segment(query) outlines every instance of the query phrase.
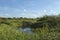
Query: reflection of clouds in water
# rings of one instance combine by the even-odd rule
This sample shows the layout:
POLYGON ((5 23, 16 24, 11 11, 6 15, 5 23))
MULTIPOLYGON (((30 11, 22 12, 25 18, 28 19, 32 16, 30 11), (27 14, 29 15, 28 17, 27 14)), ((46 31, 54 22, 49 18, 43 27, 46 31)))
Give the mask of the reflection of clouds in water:
POLYGON ((31 28, 26 28, 22 29, 24 28, 19 28, 19 30, 27 33, 32 33, 31 28))
POLYGON ((25 28, 24 31, 27 32, 31 32, 31 28, 25 28))

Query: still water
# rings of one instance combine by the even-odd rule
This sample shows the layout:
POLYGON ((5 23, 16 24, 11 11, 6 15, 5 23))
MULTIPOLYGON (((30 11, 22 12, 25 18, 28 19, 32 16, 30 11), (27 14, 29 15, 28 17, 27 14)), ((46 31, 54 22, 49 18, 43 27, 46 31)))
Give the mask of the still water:
POLYGON ((31 28, 19 28, 19 30, 27 33, 32 33, 31 28))

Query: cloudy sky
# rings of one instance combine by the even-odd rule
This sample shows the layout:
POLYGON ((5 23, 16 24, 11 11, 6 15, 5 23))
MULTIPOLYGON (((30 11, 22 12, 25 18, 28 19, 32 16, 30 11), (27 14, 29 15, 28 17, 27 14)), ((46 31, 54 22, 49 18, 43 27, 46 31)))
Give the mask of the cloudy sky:
POLYGON ((37 17, 45 15, 56 15, 60 14, 60 0, 0 0, 0 16, 3 17, 37 17))

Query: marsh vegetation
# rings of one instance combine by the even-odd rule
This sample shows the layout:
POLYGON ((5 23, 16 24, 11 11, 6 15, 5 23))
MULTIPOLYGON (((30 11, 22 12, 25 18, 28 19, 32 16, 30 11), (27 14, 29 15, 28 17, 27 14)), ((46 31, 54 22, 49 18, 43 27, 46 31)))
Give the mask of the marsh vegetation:
POLYGON ((21 18, 4 18, 4 17, 0 17, 0 40, 60 40, 60 15, 57 15, 57 16, 43 16, 43 17, 38 17, 38 18, 22 18, 22 17, 21 18), (28 33, 28 32, 33 32, 33 33, 28 33), (22 32, 21 30, 23 30, 22 32), (24 31, 26 31, 24 32, 24 31))

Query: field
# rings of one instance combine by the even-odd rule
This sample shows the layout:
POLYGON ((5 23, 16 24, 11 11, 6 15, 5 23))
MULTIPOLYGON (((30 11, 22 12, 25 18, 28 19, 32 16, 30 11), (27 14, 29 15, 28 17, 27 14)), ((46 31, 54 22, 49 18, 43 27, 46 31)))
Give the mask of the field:
POLYGON ((8 18, 0 17, 0 40, 60 40, 60 16, 58 15, 56 16, 45 16, 37 18, 21 18, 23 17, 17 18, 8 18), (26 33, 22 31, 20 31, 17 29, 22 28, 23 28, 23 29, 28 27, 32 29, 31 31, 34 33, 26 33))

